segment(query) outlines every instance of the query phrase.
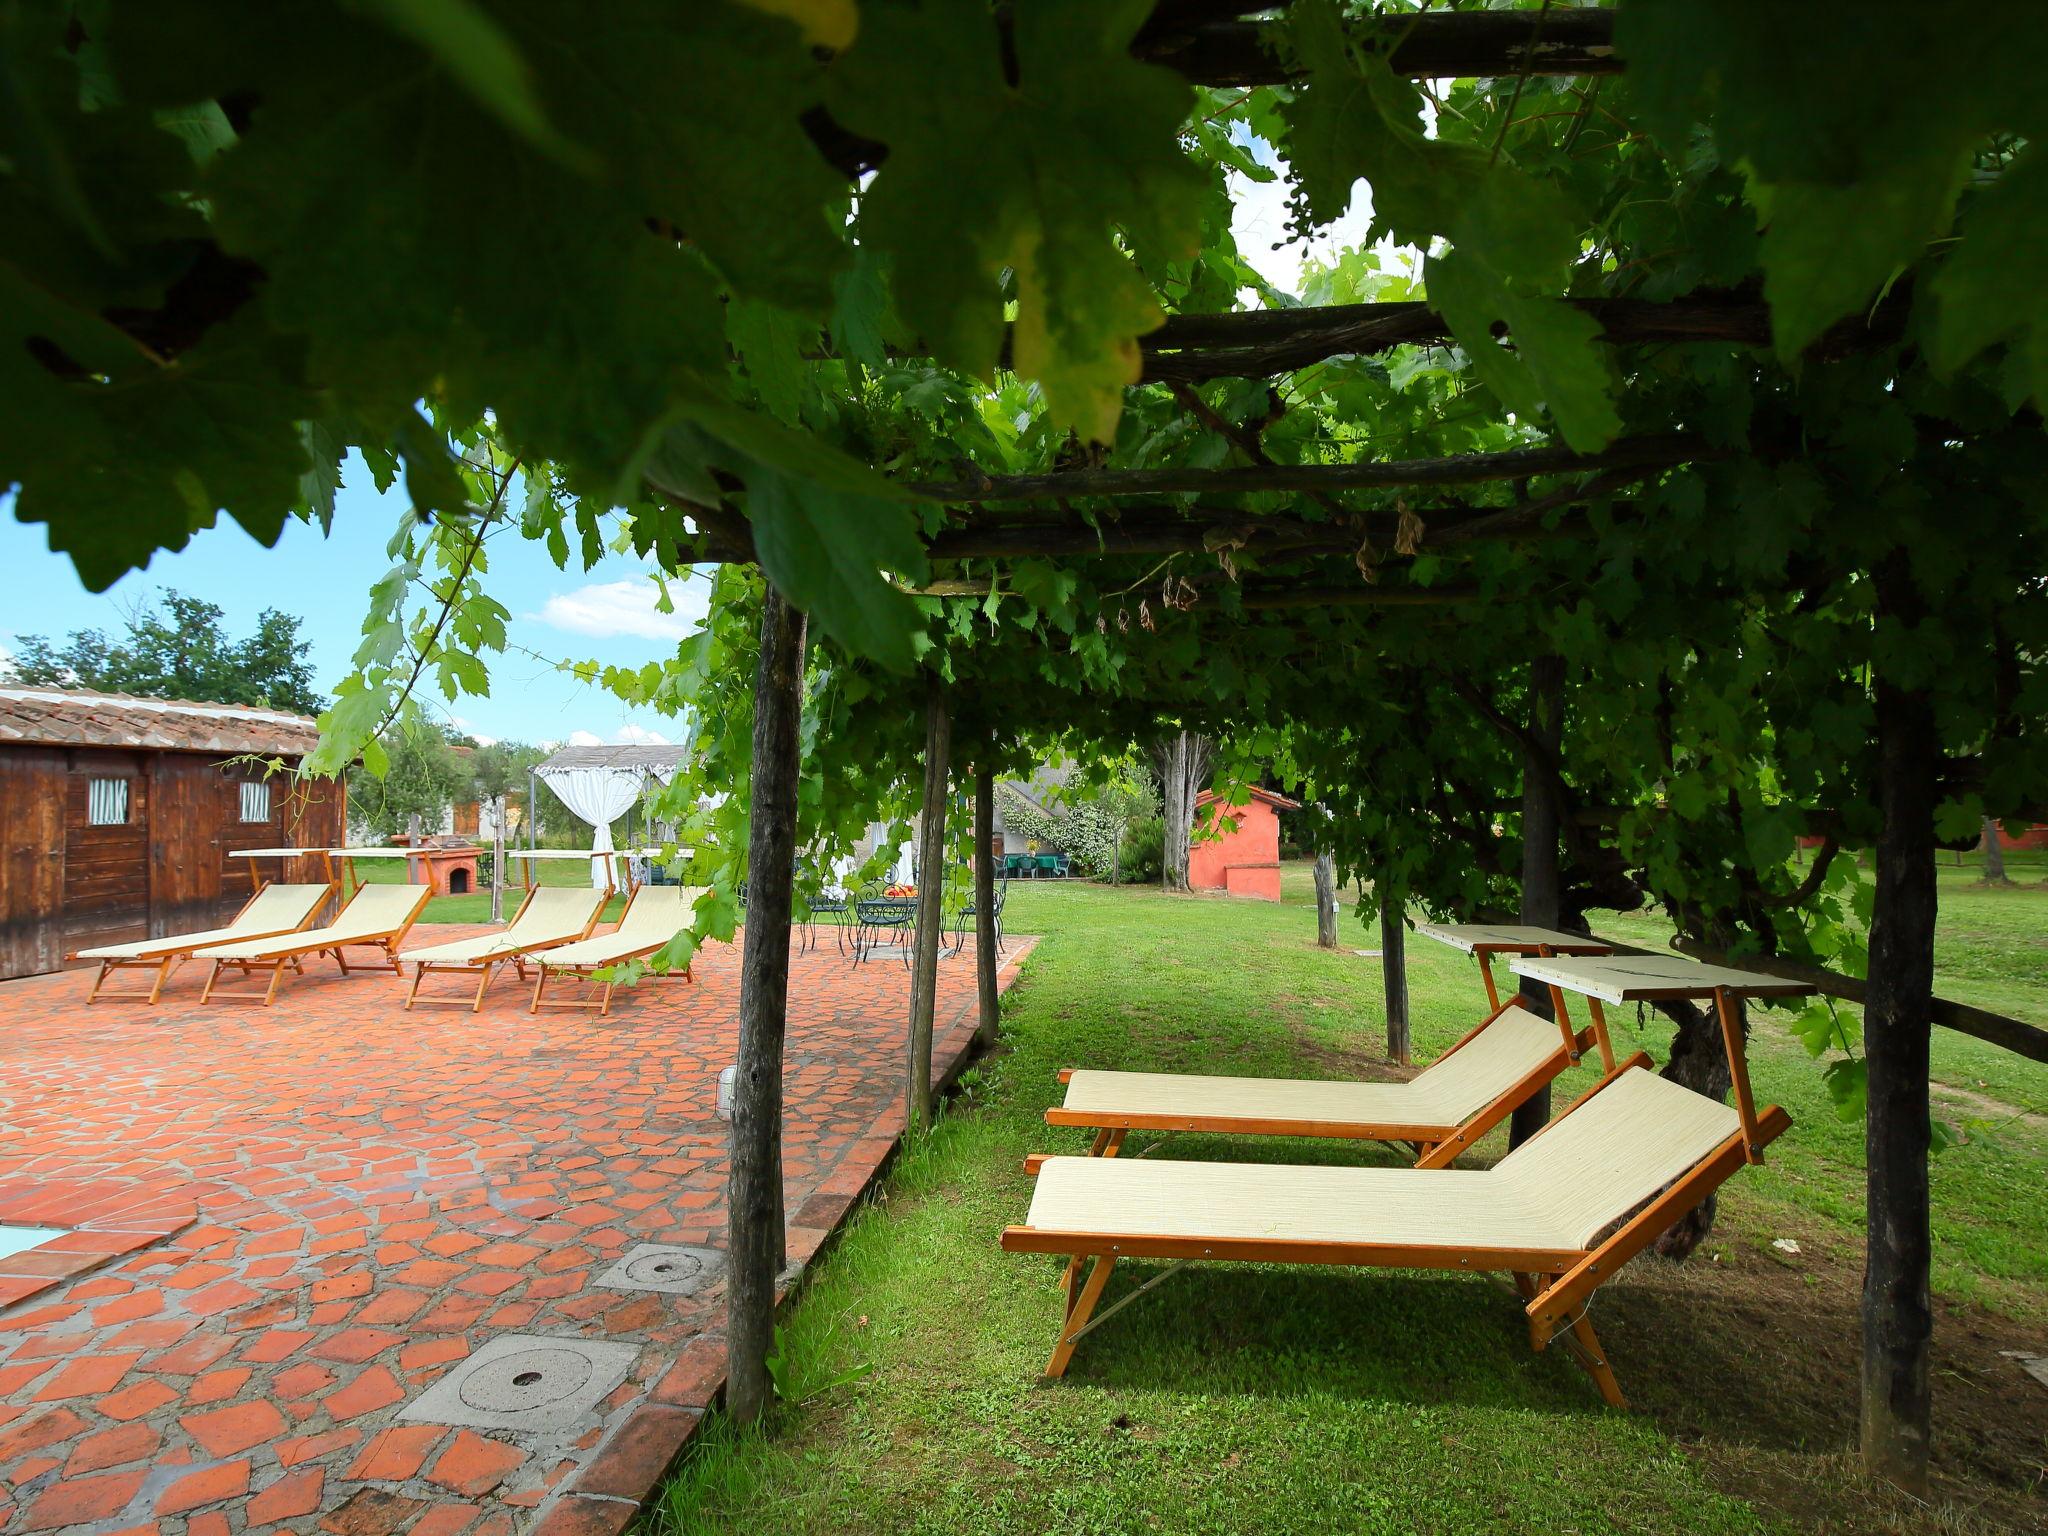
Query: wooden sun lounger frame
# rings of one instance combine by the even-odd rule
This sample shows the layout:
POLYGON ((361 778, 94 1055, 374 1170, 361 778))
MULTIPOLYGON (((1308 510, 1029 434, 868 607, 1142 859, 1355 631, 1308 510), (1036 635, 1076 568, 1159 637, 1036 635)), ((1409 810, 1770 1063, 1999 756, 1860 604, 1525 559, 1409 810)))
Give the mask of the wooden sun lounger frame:
MULTIPOLYGON (((188 960, 197 949, 220 943, 269 938, 303 930, 312 924, 335 892, 335 883, 331 878, 325 882, 329 893, 310 907, 305 917, 295 927, 237 935, 231 940, 215 939, 168 949, 156 956, 104 958, 86 1003, 140 1000, 149 1005, 156 1005, 175 968, 188 960), (127 969, 154 969, 156 977, 148 990, 108 991, 105 985, 113 972, 127 969)), ((230 927, 253 906, 270 881, 257 886, 226 926, 230 927)))
POLYGON ((252 960, 217 959, 200 998, 202 1004, 214 1000, 257 1003, 265 1007, 272 1005, 287 965, 296 973, 303 973, 303 958, 324 953, 331 954, 344 977, 351 971, 344 950, 353 947, 371 948, 382 951, 383 962, 366 965, 358 960, 359 969, 388 969, 399 975, 398 948, 434 893, 431 885, 421 885, 418 898, 402 923, 384 932, 341 941, 319 941, 295 946, 276 956, 252 960), (221 972, 230 967, 246 977, 267 968, 270 973, 269 984, 262 993, 218 990, 221 972))
MULTIPOLYGON (((545 998, 544 992, 551 975, 558 980, 566 978, 596 983, 598 979, 596 973, 651 953, 664 946, 657 944, 641 951, 596 964, 552 966, 544 955, 536 957, 536 979, 528 1011, 533 1014, 543 1008, 582 1010, 596 1009, 601 1017, 608 1016, 615 983, 612 979, 603 979, 601 996, 574 998, 545 998)), ((693 984, 695 980, 687 963, 680 971, 671 971, 659 977, 643 977, 642 982, 655 979, 693 984)))
MULTIPOLYGON (((1508 1117, 1522 1103, 1572 1067, 1597 1043, 1605 1066, 1611 1069, 1614 1055, 1603 1024, 1573 1033, 1567 1025, 1558 1049, 1466 1121, 1448 1130, 1443 1124, 1329 1121, 1228 1115, 1196 1115, 1142 1112, 1114 1114, 1052 1106, 1044 1112, 1048 1124, 1096 1129, 1090 1156, 1115 1157, 1130 1129, 1403 1142, 1415 1148, 1420 1168, 1444 1168, 1508 1117)), ((1520 999, 1510 996, 1443 1053, 1442 1060, 1466 1045, 1520 999)), ((1074 1068, 1059 1072, 1060 1083, 1070 1081, 1074 1068)))
MULTIPOLYGON (((1597 1046, 1605 1073, 1616 1071, 1616 1060, 1604 1015, 1596 1009, 1590 1028, 1574 1032, 1555 988, 1551 989, 1561 1039, 1558 1049, 1465 1122, 1450 1130, 1439 1124, 1333 1122, 1248 1116, 1133 1113, 1115 1115, 1050 1106, 1044 1116, 1048 1124, 1096 1129, 1088 1156, 1115 1157, 1131 1129, 1404 1142, 1416 1149, 1418 1168, 1444 1168, 1513 1113, 1521 1104, 1579 1062, 1589 1046, 1597 1046)), ((1437 1058, 1441 1062, 1472 1041, 1521 998, 1516 991, 1500 999, 1489 960, 1496 953, 1551 957, 1565 946, 1481 943, 1473 945, 1492 1010, 1437 1058)), ((1589 939, 1575 954, 1611 954, 1613 946, 1589 939)), ((1076 1069, 1061 1069, 1058 1082, 1067 1084, 1076 1069)))
MULTIPOLYGON (((521 983, 526 980, 525 960, 546 950, 586 939, 596 926, 615 889, 608 880, 603 899, 596 903, 591 916, 581 933, 528 945, 518 950, 471 961, 414 961, 415 973, 404 1006, 410 1012, 416 1005, 437 1006, 467 1006, 472 1013, 479 1012, 490 984, 498 968, 509 962, 514 966, 521 983), (420 987, 429 971, 448 973, 478 973, 478 982, 473 995, 437 996, 420 996, 420 987)), ((508 928, 516 925, 544 886, 529 883, 524 897, 508 928)))
MULTIPOLYGON (((1095 1312, 1114 1266, 1123 1259, 1199 1260, 1507 1272, 1523 1300, 1533 1350, 1560 1341, 1589 1374, 1607 1404, 1628 1406, 1586 1312, 1597 1288, 1790 1126, 1789 1115, 1773 1105, 1722 1141, 1715 1149, 1591 1248, 1534 1249, 1469 1245, 1438 1246, 1267 1239, 1256 1240, 1066 1231, 1015 1225, 1004 1228, 1000 1245, 1008 1252, 1066 1254, 1064 1321, 1044 1375, 1062 1377, 1081 1337, 1095 1325, 1095 1312), (1095 1261, 1083 1280, 1081 1270, 1088 1259, 1095 1261)), ((1614 1066, 1538 1135, 1578 1111, 1631 1067, 1653 1065, 1640 1051, 1614 1066)), ((1035 1154, 1024 1166, 1034 1177, 1045 1158, 1035 1154)))

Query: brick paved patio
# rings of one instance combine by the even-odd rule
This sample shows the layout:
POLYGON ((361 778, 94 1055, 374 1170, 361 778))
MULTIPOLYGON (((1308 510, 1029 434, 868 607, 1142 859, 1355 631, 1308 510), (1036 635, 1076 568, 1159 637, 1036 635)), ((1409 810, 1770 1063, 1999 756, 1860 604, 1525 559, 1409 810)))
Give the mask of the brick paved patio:
MULTIPOLYGON (((0 1263, 0 1530, 213 1535, 262 1530, 473 1536, 618 1532, 723 1382, 722 1286, 695 1297, 601 1288, 592 1278, 635 1243, 723 1245, 726 1128, 715 1116, 716 1075, 736 1052, 737 949, 714 945, 698 959, 696 985, 640 989, 609 1017, 525 1012, 523 992, 507 977, 480 1015, 449 1009, 403 1013, 390 975, 337 976, 330 966, 290 983, 274 1009, 196 1004, 201 978, 188 966, 158 1007, 83 1004, 89 975, 75 972, 0 985, 0 1224, 72 1228, 66 1237, 0 1263), (626 1382, 555 1437, 401 1420, 400 1411, 456 1362, 505 1332, 622 1341, 638 1350, 626 1382)), ((791 1259, 808 1260, 881 1166, 898 1135, 908 972, 890 957, 855 968, 828 948, 792 960, 785 1147, 791 1259)), ((973 1034, 972 948, 941 966, 935 1071, 957 1069, 973 1034)), ((477 930, 418 927, 412 947, 477 930)), ((1029 940, 1012 944, 1002 978, 1011 981, 1029 940)))

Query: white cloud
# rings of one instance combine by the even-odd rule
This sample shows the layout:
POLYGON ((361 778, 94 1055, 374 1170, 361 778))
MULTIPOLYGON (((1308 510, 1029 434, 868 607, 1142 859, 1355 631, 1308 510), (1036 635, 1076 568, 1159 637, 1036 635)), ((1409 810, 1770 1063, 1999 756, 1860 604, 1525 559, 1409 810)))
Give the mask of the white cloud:
POLYGON ((603 739, 590 731, 579 729, 571 733, 566 744, 572 746, 596 746, 604 744, 603 739))
POLYGON ((689 580, 670 581, 669 590, 675 612, 658 612, 659 589, 652 580, 627 578, 612 582, 591 584, 548 597, 538 612, 526 616, 559 630, 599 638, 627 636, 653 640, 677 641, 692 633, 706 610, 709 592, 706 583, 689 580))
POLYGON ((616 731, 612 737, 613 743, 639 745, 671 745, 671 739, 659 733, 634 725, 629 724, 616 731))

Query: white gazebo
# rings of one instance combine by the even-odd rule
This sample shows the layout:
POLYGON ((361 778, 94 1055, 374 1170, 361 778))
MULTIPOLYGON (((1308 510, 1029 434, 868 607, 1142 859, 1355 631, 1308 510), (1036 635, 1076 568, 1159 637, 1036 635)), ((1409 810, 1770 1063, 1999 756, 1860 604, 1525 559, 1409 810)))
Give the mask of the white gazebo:
MULTIPOLYGON (((668 784, 686 761, 686 748, 673 745, 604 745, 563 747, 536 766, 534 773, 574 815, 593 825, 593 849, 600 855, 610 855, 615 848, 611 826, 640 800, 652 784, 668 784)), ((593 859, 592 885, 606 884, 603 871, 610 861, 593 859)))

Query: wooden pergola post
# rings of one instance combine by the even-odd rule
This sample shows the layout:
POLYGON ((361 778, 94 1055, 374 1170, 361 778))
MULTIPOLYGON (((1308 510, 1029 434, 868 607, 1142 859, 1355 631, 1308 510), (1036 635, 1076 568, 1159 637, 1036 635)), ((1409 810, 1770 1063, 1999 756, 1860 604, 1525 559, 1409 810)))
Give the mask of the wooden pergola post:
MULTIPOLYGON (((1563 659, 1555 654, 1539 656, 1530 665, 1530 734, 1535 744, 1523 746, 1521 898, 1519 916, 1524 925, 1556 929, 1561 917, 1560 828, 1556 803, 1545 779, 1550 768, 1539 759, 1536 746, 1546 747, 1554 761, 1562 743, 1563 659)), ((1510 1124, 1510 1147, 1519 1146, 1550 1119, 1550 1092, 1547 1086, 1514 1109, 1510 1124)), ((1546 986, 1522 980, 1519 1004, 1547 1020, 1554 1015, 1546 986)))
POLYGON ((738 1066, 733 1105, 728 1202, 728 1408, 741 1424, 758 1420, 769 1403, 771 1387, 766 1364, 772 1344, 776 1281, 783 1254, 783 1205, 781 1161, 782 1063, 786 1013, 806 619, 769 584, 764 594, 755 688, 748 854, 749 898, 742 953, 738 1066))
POLYGON ((1405 935, 1404 904, 1398 891, 1382 871, 1379 891, 1380 899, 1379 922, 1383 969, 1387 1048, 1390 1061, 1407 1066, 1412 1058, 1408 988, 1405 970, 1405 935))
POLYGON ((994 771, 986 760, 975 768, 974 835, 974 906, 976 915, 977 1043, 984 1049, 993 1046, 997 1038, 999 1009, 997 915, 995 910, 994 829, 994 771))
MULTIPOLYGON (((1866 1071, 1867 1251, 1862 1303, 1861 1448, 1865 1469, 1924 1499, 1928 1492, 1931 1430, 1931 1250, 1928 1163, 1931 1141, 1929 1084, 1934 928, 1937 912, 1934 814, 1939 795, 1939 739, 1932 702, 1927 692, 1902 689, 1879 673, 1874 698, 1882 827, 1878 838, 1864 1018, 1866 1071)), ((1903 556, 1895 556, 1875 574, 1880 613, 1909 624, 1924 612, 1903 556)))
POLYGON ((945 824, 949 785, 950 724, 942 685, 935 673, 927 678, 925 770, 918 842, 917 900, 906 1094, 906 1134, 929 1128, 932 1109, 932 1063, 936 976, 945 874, 945 824))
POLYGON ((1317 946, 1327 949, 1336 949, 1339 945, 1339 931, 1334 856, 1327 852, 1317 854, 1313 866, 1313 873, 1317 910, 1317 946))

